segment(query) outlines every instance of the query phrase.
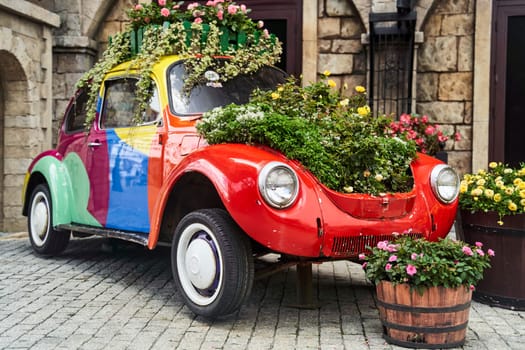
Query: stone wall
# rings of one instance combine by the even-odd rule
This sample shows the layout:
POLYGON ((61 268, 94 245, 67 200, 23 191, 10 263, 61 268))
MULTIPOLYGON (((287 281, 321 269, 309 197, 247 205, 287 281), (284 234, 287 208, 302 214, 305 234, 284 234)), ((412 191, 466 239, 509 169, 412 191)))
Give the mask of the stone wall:
POLYGON ((366 72, 367 68, 366 53, 361 42, 361 36, 365 29, 359 16, 354 6, 348 0, 319 0, 318 21, 318 73, 321 74, 326 70, 331 71, 331 78, 337 83, 339 87, 348 86, 347 90, 341 92, 344 94, 352 94, 354 86, 361 85, 366 86, 366 72))
POLYGON ((446 0, 435 2, 436 6, 430 12, 422 28, 424 35, 424 42, 419 46, 417 61, 417 104, 416 111, 420 114, 427 114, 432 121, 440 124, 444 130, 451 132, 459 132, 461 136, 461 141, 455 142, 449 141, 446 147, 449 157, 449 163, 462 173, 471 172, 471 164, 472 144, 471 140, 472 130, 473 66, 474 0, 446 0))
POLYGON ((52 113, 52 28, 59 26, 59 17, 52 13, 27 1, 16 1, 0 0, 0 79, 0 131, 2 144, 0 151, 0 231, 18 231, 26 229, 26 220, 22 215, 22 205, 21 196, 25 172, 35 155, 51 147, 52 113))

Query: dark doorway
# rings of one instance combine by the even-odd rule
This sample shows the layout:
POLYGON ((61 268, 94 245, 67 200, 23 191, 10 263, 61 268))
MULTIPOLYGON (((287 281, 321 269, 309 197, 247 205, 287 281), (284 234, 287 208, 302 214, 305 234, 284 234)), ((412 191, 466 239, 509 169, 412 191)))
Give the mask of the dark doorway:
POLYGON ((492 60, 493 64, 492 82, 491 86, 492 116, 490 124, 490 137, 489 156, 490 160, 501 161, 517 167, 520 162, 525 162, 525 144, 522 139, 525 134, 525 65, 525 35, 525 0, 497 0, 494 4, 495 20, 493 32, 492 60))
POLYGON ((264 21, 266 27, 270 32, 275 34, 283 44, 283 52, 280 63, 276 65, 291 74, 298 77, 302 74, 302 22, 303 0, 251 0, 245 4, 253 11, 249 14, 252 19, 264 21))

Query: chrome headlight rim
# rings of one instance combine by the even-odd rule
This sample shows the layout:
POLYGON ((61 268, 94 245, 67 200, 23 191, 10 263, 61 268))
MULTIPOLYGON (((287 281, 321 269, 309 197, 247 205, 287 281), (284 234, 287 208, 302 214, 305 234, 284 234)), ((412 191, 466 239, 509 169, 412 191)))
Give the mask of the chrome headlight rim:
POLYGON ((259 173, 258 178, 258 185, 259 191, 265 202, 270 206, 277 209, 284 209, 288 208, 293 205, 296 201, 298 196, 299 190, 299 182, 298 177, 295 171, 288 165, 284 163, 276 161, 272 161, 267 164, 263 167, 259 173), (281 169, 285 170, 290 176, 293 182, 294 186, 290 196, 287 200, 280 202, 276 201, 270 196, 268 192, 267 181, 269 175, 273 172, 281 169))
POLYGON ((460 181, 459 177, 457 173, 451 166, 444 164, 439 164, 433 168, 431 174, 430 179, 431 187, 435 195, 442 203, 447 204, 453 203, 457 199, 459 195, 460 181), (453 195, 448 197, 445 197, 439 187, 443 185, 439 183, 441 177, 443 176, 444 172, 450 172, 454 174, 455 180, 455 187, 453 195))

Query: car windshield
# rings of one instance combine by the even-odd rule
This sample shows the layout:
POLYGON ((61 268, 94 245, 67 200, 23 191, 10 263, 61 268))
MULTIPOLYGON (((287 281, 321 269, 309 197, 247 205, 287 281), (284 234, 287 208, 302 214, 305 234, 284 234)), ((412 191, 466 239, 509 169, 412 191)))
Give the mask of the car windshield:
POLYGON ((170 105, 172 112, 179 115, 204 113, 216 107, 223 106, 233 103, 238 104, 243 104, 248 102, 251 92, 258 88, 262 90, 274 90, 278 84, 284 83, 287 77, 286 73, 276 68, 267 66, 263 67, 256 73, 248 75, 240 75, 226 82, 219 82, 219 77, 217 73, 213 71, 208 71, 204 74, 208 82, 197 85, 191 89, 190 93, 183 91, 183 87, 185 75, 185 70, 183 62, 179 62, 170 67, 169 73, 170 93, 170 105))

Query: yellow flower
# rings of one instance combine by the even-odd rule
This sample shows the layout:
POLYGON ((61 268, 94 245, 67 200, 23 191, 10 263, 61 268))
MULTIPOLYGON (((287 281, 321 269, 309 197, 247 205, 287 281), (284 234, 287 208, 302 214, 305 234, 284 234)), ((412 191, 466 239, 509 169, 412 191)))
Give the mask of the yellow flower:
POLYGON ((359 85, 355 87, 355 91, 359 93, 363 93, 366 92, 366 89, 362 86, 359 85))
POLYGON ((485 179, 481 178, 482 179, 480 179, 475 183, 479 186, 484 186, 486 182, 485 179))
POLYGON ((509 187, 505 188, 505 193, 508 195, 512 195, 514 193, 514 189, 512 187, 509 187))
POLYGON ((517 210, 517 206, 514 202, 510 201, 509 201, 508 205, 508 209, 511 211, 515 211, 517 210))
POLYGON ((497 193, 496 193, 493 198, 494 201, 496 202, 500 202, 502 199, 501 194, 497 193))
POLYGON ((464 194, 465 193, 466 193, 468 189, 468 185, 467 184, 463 184, 463 182, 460 186, 460 193, 464 194))
POLYGON ((525 181, 521 182, 518 186, 518 187, 520 190, 525 189, 525 181))
POLYGON ((284 87, 280 86, 281 87, 278 87, 277 91, 281 92, 284 91, 284 87))
POLYGON ((339 101, 339 105, 342 106, 348 106, 349 102, 349 100, 347 97, 346 99, 339 101))
POLYGON ((490 162, 489 165, 490 168, 492 169, 496 168, 498 164, 495 162, 490 162))
POLYGON ((523 189, 519 191, 520 198, 525 198, 525 189, 523 189))
POLYGON ((364 106, 362 107, 358 107, 357 111, 359 115, 361 115, 365 116, 369 114, 370 112, 370 107, 368 106, 364 106))
POLYGON ((366 170, 363 172, 363 176, 365 177, 369 177, 371 175, 370 171, 366 170))
POLYGON ((348 89, 348 84, 345 82, 343 85, 343 89, 346 90, 348 89))
POLYGON ((495 183, 497 188, 503 189, 505 188, 504 183, 503 181, 499 180, 498 179, 495 183))
POLYGON ((335 81, 331 79, 329 80, 328 80, 327 84, 328 82, 328 84, 331 88, 335 88, 337 85, 335 81))
POLYGON ((478 188, 471 190, 471 196, 473 196, 477 197, 482 195, 483 194, 483 190, 479 188, 478 188))
POLYGON ((375 180, 379 182, 381 182, 383 179, 383 175, 381 174, 376 174, 375 176, 375 180))
POLYGON ((498 223, 498 225, 502 226, 503 225, 503 221, 499 220, 501 221, 496 222, 498 223))
POLYGON ((323 73, 324 76, 327 77, 331 75, 331 72, 329 70, 325 70, 323 73))
POLYGON ((513 182, 513 184, 516 186, 520 186, 518 185, 524 181, 520 178, 515 178, 513 182))
POLYGON ((504 173, 507 174, 511 174, 513 171, 514 170, 510 168, 506 168, 505 170, 504 168, 504 173))
POLYGON ((485 197, 489 198, 493 198, 494 194, 494 191, 490 189, 486 189, 484 192, 485 197))
POLYGON ((280 98, 280 94, 276 92, 273 92, 271 95, 272 99, 275 100, 280 98))
POLYGON ((342 189, 347 193, 352 193, 353 191, 353 187, 351 186, 347 186, 342 189))
POLYGON ((525 208, 525 198, 520 200, 520 205, 524 206, 525 208))

